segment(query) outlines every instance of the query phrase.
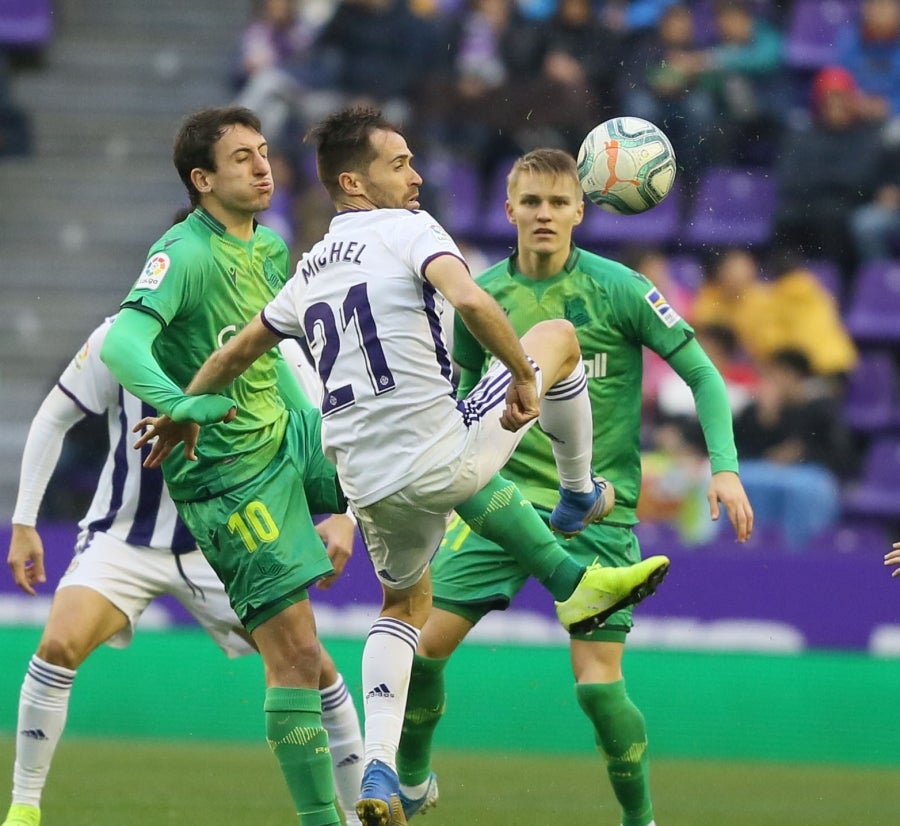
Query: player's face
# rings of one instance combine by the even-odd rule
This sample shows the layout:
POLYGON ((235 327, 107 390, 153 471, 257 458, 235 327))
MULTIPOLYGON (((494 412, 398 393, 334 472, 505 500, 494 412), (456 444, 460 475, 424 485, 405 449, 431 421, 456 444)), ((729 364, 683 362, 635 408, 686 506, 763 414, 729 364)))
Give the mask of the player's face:
POLYGON ((580 186, 577 181, 561 175, 546 175, 523 171, 518 176, 510 191, 506 206, 508 219, 517 227, 519 252, 551 255, 570 248, 573 228, 582 222, 584 205, 580 186))
POLYGON ((411 165, 412 155, 402 135, 392 131, 376 130, 371 137, 371 142, 377 153, 377 157, 371 163, 365 175, 360 177, 365 196, 377 208, 396 208, 415 209, 419 208, 419 188, 422 183, 422 178, 411 165))
MULTIPOLYGON (((215 146, 216 171, 202 171, 201 179, 208 189, 204 194, 209 205, 231 214, 254 214, 269 208, 274 191, 274 186, 271 167, 268 158, 268 144, 261 134, 243 125, 234 125, 226 130, 215 146)), ((205 192, 199 184, 198 189, 205 192)))

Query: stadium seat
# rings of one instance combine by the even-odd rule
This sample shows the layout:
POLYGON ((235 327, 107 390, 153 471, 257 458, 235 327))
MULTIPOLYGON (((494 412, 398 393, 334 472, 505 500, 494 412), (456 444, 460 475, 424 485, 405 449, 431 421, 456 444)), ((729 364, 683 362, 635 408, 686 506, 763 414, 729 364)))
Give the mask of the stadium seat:
POLYGON ((842 305, 844 298, 844 288, 840 268, 835 261, 828 259, 814 259, 806 262, 806 266, 816 277, 825 289, 835 298, 839 305, 842 305))
POLYGON ((704 281, 704 270, 699 258, 689 254, 673 254, 668 258, 672 278, 692 293, 696 293, 704 281))
POLYGON ((858 481, 846 484, 842 504, 842 509, 845 516, 896 520, 900 519, 900 497, 896 491, 897 480, 900 476, 900 435, 890 434, 874 437, 864 456, 862 472, 858 481))
POLYGON ((844 519, 835 526, 816 538, 810 550, 815 551, 835 552, 843 554, 861 553, 872 554, 886 551, 891 546, 884 521, 876 519, 844 519))
POLYGON ((785 61, 789 67, 802 70, 814 70, 834 62, 836 40, 842 30, 848 28, 857 17, 859 0, 795 0, 787 24, 787 33, 785 49, 785 61))
POLYGON ((682 234, 687 242, 695 246, 714 245, 764 244, 769 241, 772 233, 774 205, 777 195, 775 173, 764 167, 749 168, 715 167, 707 171, 701 179, 696 197, 682 234))
POLYGON ((849 377, 844 405, 844 412, 848 425, 855 430, 866 432, 880 430, 890 427, 898 422, 895 400, 897 385, 896 367, 891 352, 879 350, 863 353, 856 368, 849 377))
POLYGON ((515 244, 517 236, 516 227, 509 222, 506 215, 505 206, 507 195, 507 176, 514 160, 510 158, 500 162, 496 165, 490 182, 487 188, 481 225, 479 229, 480 235, 485 241, 495 244, 515 244))
POLYGON ((609 213, 586 200, 584 221, 577 231, 579 243, 599 245, 625 245, 637 242, 650 245, 666 245, 675 240, 679 233, 681 225, 681 204, 682 200, 678 183, 661 203, 647 211, 637 215, 623 216, 609 213))
POLYGON ((864 263, 855 274, 846 320, 848 330, 855 340, 861 343, 899 343, 900 337, 900 261, 885 260, 864 263))
POLYGON ((51 0, 4 0, 0 5, 0 46, 16 49, 39 49, 49 43, 53 32, 52 4, 51 0))
POLYGON ((441 158, 425 161, 424 177, 440 194, 440 202, 434 213, 439 219, 444 227, 452 236, 464 239, 471 239, 481 237, 481 212, 482 190, 477 171, 474 166, 464 161, 452 161, 441 158))

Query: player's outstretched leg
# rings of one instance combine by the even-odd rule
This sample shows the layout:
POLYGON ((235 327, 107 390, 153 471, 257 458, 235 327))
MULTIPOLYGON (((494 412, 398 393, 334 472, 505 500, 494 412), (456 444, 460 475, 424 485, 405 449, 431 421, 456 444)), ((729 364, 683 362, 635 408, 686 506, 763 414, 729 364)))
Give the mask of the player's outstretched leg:
POLYGON ((356 813, 363 826, 405 826, 407 821, 399 795, 399 780, 396 772, 386 764, 378 760, 373 760, 365 767, 360 798, 356 804, 356 813))
POLYGON ((612 483, 601 477, 594 477, 593 482, 593 490, 585 493, 578 493, 561 486, 559 488, 560 500, 550 515, 550 526, 553 531, 561 534, 566 538, 571 538, 584 530, 587 525, 602 520, 612 511, 615 505, 615 493, 612 483))
POLYGON ((628 567, 605 567, 596 562, 589 566, 571 597, 563 602, 556 602, 556 610, 559 620, 569 633, 586 633, 602 625, 610 615, 621 608, 638 603, 653 593, 666 576, 669 568, 669 558, 657 554, 628 567))
POLYGON ((35 806, 20 804, 12 804, 6 818, 3 822, 2 826, 39 826, 41 817, 39 808, 35 806))

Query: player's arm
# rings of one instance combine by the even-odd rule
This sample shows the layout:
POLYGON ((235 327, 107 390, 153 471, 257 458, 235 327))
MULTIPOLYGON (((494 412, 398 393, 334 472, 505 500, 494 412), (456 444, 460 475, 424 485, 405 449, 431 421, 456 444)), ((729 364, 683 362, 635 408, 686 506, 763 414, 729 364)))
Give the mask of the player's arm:
POLYGON ((200 425, 218 421, 230 421, 237 414, 234 402, 228 398, 217 394, 244 372, 257 358, 277 344, 280 338, 262 323, 261 316, 256 316, 239 333, 210 355, 191 380, 176 407, 177 418, 170 413, 161 417, 142 420, 136 428, 145 431, 135 444, 138 449, 153 440, 151 449, 144 462, 145 467, 158 467, 178 444, 184 443, 185 458, 194 460, 198 434, 197 429, 176 426, 179 422, 200 425))
POLYGON ((487 354, 484 347, 477 341, 458 315, 454 314, 453 350, 452 357, 459 369, 459 376, 457 394, 459 398, 465 398, 471 391, 483 375, 487 354))
POLYGON ((12 531, 8 555, 8 564, 17 585, 28 594, 35 595, 35 585, 46 581, 43 544, 36 527, 37 516, 50 479, 59 459, 66 433, 87 414, 61 390, 55 386, 41 404, 28 431, 22 457, 17 496, 12 521, 12 531))
POLYGON ((668 359, 669 364, 688 385, 692 393, 711 464, 712 477, 707 494, 711 517, 715 522, 720 516, 719 504, 724 507, 734 529, 738 541, 743 542, 749 538, 753 528, 753 511, 738 475, 738 458, 734 441, 732 415, 724 380, 696 339, 692 339, 668 359))
POLYGON ((128 390, 176 422, 193 422, 204 424, 221 421, 235 405, 230 398, 212 395, 200 397, 186 393, 171 379, 155 358, 152 351, 153 342, 162 330, 162 322, 154 314, 131 308, 122 308, 108 332, 100 354, 102 360, 120 383, 128 390))
POLYGON ((518 336, 498 303, 473 280, 461 260, 451 255, 443 255, 429 261, 424 275, 445 296, 476 340, 508 368, 512 376, 504 424, 507 429, 514 430, 538 416, 539 406, 533 369, 525 354, 518 336))

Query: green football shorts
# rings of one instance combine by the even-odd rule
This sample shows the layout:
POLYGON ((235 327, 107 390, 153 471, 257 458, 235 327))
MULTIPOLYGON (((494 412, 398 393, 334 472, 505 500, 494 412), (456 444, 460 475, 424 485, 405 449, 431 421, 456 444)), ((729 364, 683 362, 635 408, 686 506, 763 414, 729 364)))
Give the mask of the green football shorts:
MULTIPOLYGON (((432 564, 431 571, 435 606, 461 616, 474 624, 491 610, 506 610, 514 597, 527 581, 528 575, 513 557, 497 545, 476 534, 455 514, 432 564)), ((634 564, 641 559, 639 541, 630 526, 594 523, 572 539, 558 539, 575 559, 586 566, 597 560, 603 565, 618 567, 634 564)), ((632 605, 613 613, 605 625, 588 634, 572 634, 574 639, 623 642, 632 625, 632 605)), ((538 507, 537 511, 548 525, 550 512, 538 507)))
POLYGON ((290 411, 285 437, 275 457, 260 474, 209 500, 177 503, 178 511, 226 588, 232 606, 246 628, 251 631, 292 604, 308 598, 307 589, 310 584, 332 573, 333 568, 312 520, 312 513, 342 513, 347 508, 334 467, 322 454, 320 436, 321 419, 317 410, 290 411))

